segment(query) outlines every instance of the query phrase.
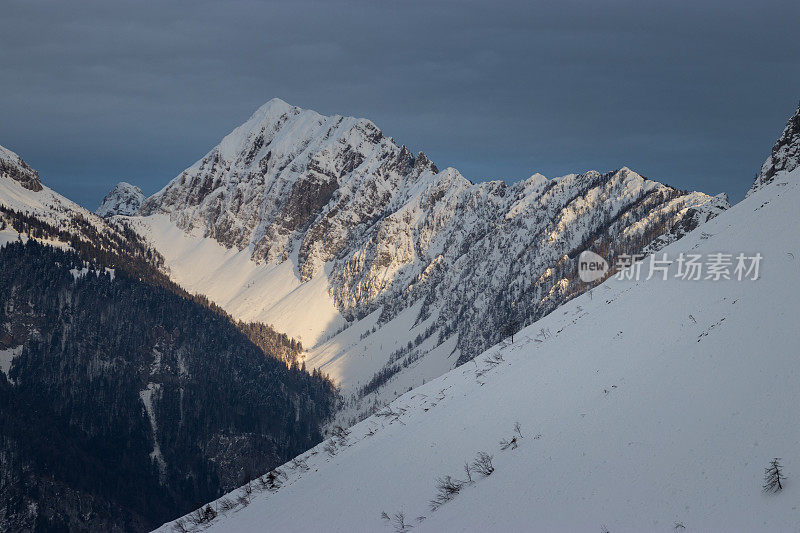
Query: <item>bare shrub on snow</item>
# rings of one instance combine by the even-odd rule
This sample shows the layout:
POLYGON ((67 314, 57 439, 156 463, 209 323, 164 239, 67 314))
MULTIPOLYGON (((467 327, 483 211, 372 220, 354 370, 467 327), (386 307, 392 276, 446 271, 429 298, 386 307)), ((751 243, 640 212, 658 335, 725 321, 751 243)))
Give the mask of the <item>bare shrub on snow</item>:
POLYGON ((464 484, 464 482, 454 479, 451 476, 447 475, 436 479, 437 495, 430 502, 430 507, 433 512, 444 504, 451 500, 456 495, 460 492, 464 484))
POLYGON ((401 511, 394 515, 392 522, 397 532, 401 533, 410 529, 414 527, 409 524, 405 523, 404 513, 401 511))
POLYGON ((472 469, 480 474, 484 477, 486 477, 492 474, 494 470, 492 462, 493 456, 492 456, 485 452, 479 452, 476 458, 472 464, 472 469))

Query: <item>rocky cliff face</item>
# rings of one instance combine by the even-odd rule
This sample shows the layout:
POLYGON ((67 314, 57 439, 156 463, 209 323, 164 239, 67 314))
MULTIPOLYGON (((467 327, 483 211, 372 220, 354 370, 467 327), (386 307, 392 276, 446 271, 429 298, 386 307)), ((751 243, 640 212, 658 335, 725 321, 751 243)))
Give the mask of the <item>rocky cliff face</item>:
POLYGON ((764 163, 759 174, 756 178, 752 187, 748 193, 748 195, 757 190, 762 186, 773 181, 778 174, 791 172, 800 165, 800 104, 793 116, 789 119, 783 132, 773 147, 770 155, 764 163))
MULTIPOLYGON (((503 337, 509 323, 520 326, 540 317, 588 287, 575 279, 575 257, 589 246, 612 260, 615 253, 651 250, 670 242, 727 207, 726 199, 680 191, 645 178, 626 168, 607 173, 589 172, 549 180, 538 174, 512 185, 497 181, 473 184, 452 167, 441 171, 422 153, 415 156, 367 120, 337 116, 327 117, 272 99, 201 159, 143 204, 140 214, 166 213, 180 228, 214 238, 227 247, 251 248, 254 261, 296 261, 299 276, 304 280, 324 271, 330 282, 330 291, 340 312, 351 322, 381 308, 381 324, 389 321, 405 308, 421 302, 416 322, 430 324, 423 338, 436 337, 439 342, 457 335, 458 360, 463 362, 503 337)), ((396 354, 394 364, 402 364, 407 354, 396 354)))
POLYGON ((137 187, 125 182, 120 182, 107 194, 102 203, 95 212, 98 216, 107 217, 117 215, 122 215, 127 216, 134 215, 141 207, 146 198, 142 191, 137 187))
POLYGON ((179 226, 187 230, 199 229, 228 247, 244 248, 252 244, 254 260, 279 261, 297 253, 303 279, 309 279, 326 262, 333 259, 363 237, 365 231, 402 204, 402 196, 424 175, 429 180, 438 170, 422 153, 416 156, 387 137, 369 120, 337 116, 327 117, 289 105, 275 98, 263 106, 245 123, 223 139, 221 143, 162 190, 144 203, 140 214, 168 213, 179 226))
POLYGON ((1 146, 0 147, 0 178, 4 177, 13 179, 21 184, 25 188, 35 192, 41 191, 43 187, 40 181, 38 172, 27 165, 23 159, 13 152, 1 146))

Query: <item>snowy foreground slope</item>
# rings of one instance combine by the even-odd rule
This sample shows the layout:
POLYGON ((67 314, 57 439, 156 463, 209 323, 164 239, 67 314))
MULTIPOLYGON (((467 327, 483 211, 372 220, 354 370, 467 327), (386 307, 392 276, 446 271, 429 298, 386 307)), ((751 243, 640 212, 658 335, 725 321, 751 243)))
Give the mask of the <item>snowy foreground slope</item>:
POLYGON ((256 482, 250 497, 242 489, 228 496, 235 508, 224 512, 223 499, 212 504, 221 514, 198 528, 216 531, 391 531, 398 523, 380 518, 400 512, 415 531, 607 531, 795 531, 800 523, 800 428, 797 424, 800 371, 796 322, 799 311, 800 238, 797 207, 800 202, 800 169, 779 175, 701 229, 662 250, 673 260, 680 253, 708 254, 720 252, 763 256, 759 280, 695 281, 675 279, 676 265, 672 264, 669 280, 640 281, 611 279, 520 332, 512 345, 506 340, 472 361, 406 394, 375 415, 354 426, 346 437, 329 440, 280 469, 278 490, 262 490, 256 482), (436 478, 447 474, 464 481, 463 464, 483 451, 493 455, 494 472, 485 478, 473 472, 474 481, 434 512, 428 503, 437 495, 436 478), (763 469, 773 457, 781 457, 788 478, 782 493, 766 494, 761 491, 763 469), (513 437, 515 421, 523 434, 516 449, 500 450, 499 440, 513 437))

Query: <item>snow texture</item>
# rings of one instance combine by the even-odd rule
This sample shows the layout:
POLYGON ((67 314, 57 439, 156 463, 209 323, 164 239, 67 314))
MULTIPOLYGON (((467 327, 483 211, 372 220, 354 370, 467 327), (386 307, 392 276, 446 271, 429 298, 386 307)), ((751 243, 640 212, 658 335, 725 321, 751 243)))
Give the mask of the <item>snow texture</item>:
POLYGON ((380 517, 400 512, 417 531, 612 531, 791 531, 800 523, 800 510, 795 503, 800 493, 800 428, 796 423, 800 373, 795 322, 800 309, 796 288, 800 267, 800 233, 776 232, 775 228, 796 227, 800 187, 800 168, 759 188, 745 200, 662 251, 675 258, 679 253, 761 253, 764 258, 758 281, 685 281, 674 277, 644 281, 610 279, 528 327, 468 363, 403 395, 383 410, 280 468, 282 484, 277 490, 255 490, 247 507, 239 504, 202 527, 207 531, 392 531, 397 526, 380 517), (463 464, 483 451, 493 455, 494 472, 486 478, 476 475, 450 500, 431 512, 429 502, 436 495, 436 478, 447 474, 464 481, 463 464), (781 457, 787 479, 781 494, 762 493, 763 470, 774 457, 781 457), (515 437, 514 423, 521 424, 515 448, 501 449, 500 440, 515 437))

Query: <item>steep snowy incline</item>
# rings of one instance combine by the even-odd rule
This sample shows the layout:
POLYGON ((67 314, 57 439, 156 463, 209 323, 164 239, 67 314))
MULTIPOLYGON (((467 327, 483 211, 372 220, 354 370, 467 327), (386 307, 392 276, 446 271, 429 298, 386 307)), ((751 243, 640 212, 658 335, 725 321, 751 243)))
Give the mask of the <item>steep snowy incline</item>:
POLYGON ((307 346, 312 346, 332 335, 346 323, 329 295, 327 278, 322 274, 304 283, 300 280, 292 260, 277 263, 255 263, 250 256, 251 249, 226 248, 213 238, 203 236, 196 230, 188 233, 171 223, 166 215, 153 215, 148 217, 133 217, 125 219, 163 255, 172 280, 191 292, 205 294, 239 320, 260 322, 270 324, 278 330, 300 340, 307 346))
POLYGON ((18 182, 22 187, 35 192, 42 191, 42 186, 39 177, 38 172, 30 167, 24 160, 15 153, 8 149, 0 146, 0 178, 12 179, 18 182))
POLYGON ((671 264, 667 279, 608 280, 518 333, 513 344, 506 340, 468 363, 400 397, 385 409, 280 468, 275 475, 253 484, 252 495, 242 489, 212 504, 221 514, 201 527, 205 531, 260 531, 266 527, 279 531, 392 531, 397 527, 396 512, 417 531, 616 531, 790 531, 799 523, 800 430, 795 419, 800 399, 797 318, 800 311, 797 287, 800 270, 800 233, 775 229, 798 227, 800 169, 780 176, 695 232, 659 251, 675 261, 680 253, 701 254, 705 262, 720 252, 735 255, 761 256, 759 279, 693 281, 676 278, 678 263, 671 264), (437 495, 437 476, 465 480, 464 461, 473 461, 480 451, 492 455, 493 472, 487 478, 472 469, 472 480, 434 512, 429 504, 437 495), (781 494, 762 493, 763 471, 774 457, 780 457, 787 479, 781 494), (499 441, 516 437, 515 443, 503 451, 499 441))
POLYGON ((538 174, 511 185, 498 181, 473 184, 452 167, 441 171, 420 152, 416 157, 365 119, 323 115, 276 100, 268 102, 210 152, 147 201, 133 221, 165 257, 173 278, 191 291, 203 293, 238 318, 266 321, 310 347, 306 363, 339 379, 348 395, 348 425, 400 393, 468 360, 503 337, 503 331, 528 325, 587 288, 573 276, 577 255, 588 246, 609 256, 658 249, 722 212, 728 205, 726 198, 677 190, 646 178, 627 168, 605 173, 587 172, 550 180, 538 174))
MULTIPOLYGON (((14 152, 0 146, 0 207, 5 210, 11 210, 18 214, 38 220, 71 233, 84 234, 90 227, 92 231, 113 231, 99 217, 49 188, 41 184, 38 172, 30 167, 14 152)), ((0 229, 0 244, 17 239, 19 234, 6 219, 11 217, 0 214, 0 220, 4 220, 3 229, 0 229)), ((39 240, 63 247, 66 243, 43 239, 39 240)))
POLYGON ((771 151, 770 155, 764 163, 748 195, 757 190, 762 186, 774 180, 776 176, 793 171, 800 165, 800 103, 797 109, 786 125, 781 136, 777 140, 771 151))

